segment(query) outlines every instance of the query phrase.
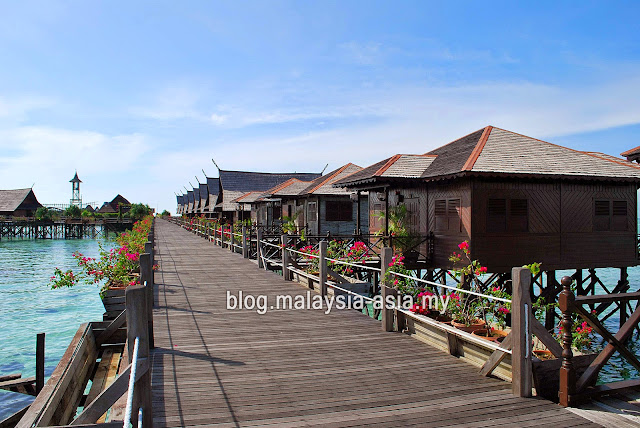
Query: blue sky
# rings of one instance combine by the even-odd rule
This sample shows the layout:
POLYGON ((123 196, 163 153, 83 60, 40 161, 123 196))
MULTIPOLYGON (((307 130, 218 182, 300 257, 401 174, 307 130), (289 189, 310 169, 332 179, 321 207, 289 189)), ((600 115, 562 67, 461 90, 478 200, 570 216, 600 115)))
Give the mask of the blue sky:
POLYGON ((70 180, 77 168, 84 200, 103 202, 120 193, 131 200, 175 212, 175 192, 203 180, 202 168, 211 176, 217 175, 211 157, 224 169, 314 172, 329 164, 329 170, 350 162, 365 166, 396 153, 422 153, 489 124, 573 148, 617 154, 640 143, 640 2, 537 2, 528 6, 513 2, 351 1, 142 2, 108 1, 1 1, 0 9, 0 188, 34 187, 40 202, 66 202, 70 196, 70 180))

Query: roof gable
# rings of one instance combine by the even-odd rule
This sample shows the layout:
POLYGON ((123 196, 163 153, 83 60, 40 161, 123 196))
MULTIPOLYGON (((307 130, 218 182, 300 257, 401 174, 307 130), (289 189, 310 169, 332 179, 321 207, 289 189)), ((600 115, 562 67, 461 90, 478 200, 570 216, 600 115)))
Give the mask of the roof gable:
POLYGON ((200 183, 199 186, 199 190, 200 198, 205 200, 207 199, 209 194, 208 189, 207 183, 200 183))
POLYGON ((282 183, 291 178, 296 178, 303 181, 310 181, 322 176, 318 173, 268 173, 240 171, 231 171, 219 170, 221 188, 225 191, 233 191, 246 193, 252 191, 266 191, 282 183))
POLYGON ((328 174, 313 181, 310 186, 303 191, 302 194, 314 194, 319 195, 324 194, 328 195, 343 194, 347 194, 352 193, 343 187, 333 187, 333 184, 336 183, 342 179, 362 170, 363 168, 357 165, 349 163, 329 173, 328 174))
POLYGON ((213 195, 217 195, 219 194, 219 190, 220 184, 219 178, 211 178, 207 177, 207 185, 209 194, 213 195))
POLYGON ((33 192, 32 188, 22 189, 0 190, 0 212, 12 212, 20 209, 33 210, 42 206, 37 200, 33 192))
POLYGON ((437 156, 422 175, 423 178, 447 175, 461 172, 469 160, 474 151, 480 142, 483 134, 488 127, 474 132, 445 145, 426 153, 426 155, 433 155, 437 156))

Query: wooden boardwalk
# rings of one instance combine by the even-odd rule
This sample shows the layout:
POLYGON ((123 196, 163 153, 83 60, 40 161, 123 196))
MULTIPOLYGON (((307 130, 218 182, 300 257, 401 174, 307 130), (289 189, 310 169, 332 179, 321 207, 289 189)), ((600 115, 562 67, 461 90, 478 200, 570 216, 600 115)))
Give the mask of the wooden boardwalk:
POLYGON ((227 427, 264 426, 280 427, 315 426, 457 426, 472 427, 495 426, 598 426, 550 402, 537 399, 520 399, 511 395, 510 384, 478 375, 477 369, 449 355, 402 334, 382 332, 379 322, 355 311, 335 310, 327 315, 318 310, 272 310, 261 316, 254 310, 226 310, 226 290, 237 296, 240 289, 245 294, 269 296, 268 305, 274 304, 276 295, 304 295, 307 290, 270 272, 259 270, 255 264, 163 220, 156 222, 156 260, 161 266, 156 274, 155 349, 152 355, 153 410, 156 426, 194 426, 201 425, 227 427))

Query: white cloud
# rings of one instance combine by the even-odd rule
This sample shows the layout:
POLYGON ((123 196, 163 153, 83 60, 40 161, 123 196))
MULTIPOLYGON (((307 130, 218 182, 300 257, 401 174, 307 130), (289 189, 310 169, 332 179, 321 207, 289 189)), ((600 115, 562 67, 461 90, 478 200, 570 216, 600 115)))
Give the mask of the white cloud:
POLYGON ((140 134, 120 135, 111 136, 91 131, 76 131, 54 128, 31 126, 0 131, 0 180, 3 188, 16 188, 29 187, 35 181, 36 194, 41 202, 63 202, 69 199, 70 187, 68 181, 77 169, 85 187, 85 201, 104 201, 116 195, 112 192, 126 193, 127 183, 138 179, 137 167, 145 165, 141 162, 142 156, 148 149, 146 137, 140 134))
POLYGON ((53 100, 49 98, 40 96, 27 96, 10 97, 4 96, 0 96, 0 120, 19 122, 24 120, 30 112, 41 109, 50 108, 55 104, 53 100))

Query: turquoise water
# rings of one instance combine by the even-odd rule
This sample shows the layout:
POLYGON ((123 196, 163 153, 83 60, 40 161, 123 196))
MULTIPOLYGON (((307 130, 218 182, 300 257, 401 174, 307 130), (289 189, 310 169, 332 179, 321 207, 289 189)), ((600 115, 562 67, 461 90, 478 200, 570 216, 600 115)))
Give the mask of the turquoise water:
MULTIPOLYGON (((104 311, 96 285, 81 285, 68 289, 50 290, 49 280, 56 266, 64 270, 77 267, 72 254, 75 250, 94 258, 99 253, 98 240, 1 240, 0 248, 0 376, 19 372, 24 377, 35 376, 35 351, 36 333, 46 332, 45 359, 45 377, 50 376, 81 323, 101 320, 104 311)), ((31 401, 29 397, 0 390, 0 421, 23 403, 31 401)))

